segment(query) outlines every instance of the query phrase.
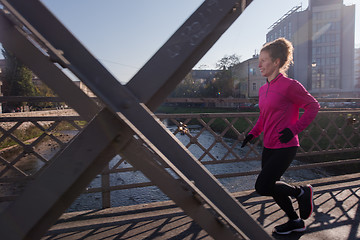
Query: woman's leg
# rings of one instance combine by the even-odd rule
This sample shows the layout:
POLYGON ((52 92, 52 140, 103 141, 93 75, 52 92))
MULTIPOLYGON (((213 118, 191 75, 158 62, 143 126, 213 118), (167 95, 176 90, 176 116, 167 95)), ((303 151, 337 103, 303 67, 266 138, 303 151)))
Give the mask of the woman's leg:
POLYGON ((284 210, 287 215, 290 219, 297 219, 299 218, 292 205, 292 202, 289 196, 296 197, 300 194, 300 188, 279 181, 281 177, 290 165, 296 155, 297 147, 290 147, 292 148, 274 149, 270 149, 264 148, 262 156, 262 170, 259 175, 257 179, 255 187, 257 192, 261 195, 268 196, 272 196, 281 209, 284 210))

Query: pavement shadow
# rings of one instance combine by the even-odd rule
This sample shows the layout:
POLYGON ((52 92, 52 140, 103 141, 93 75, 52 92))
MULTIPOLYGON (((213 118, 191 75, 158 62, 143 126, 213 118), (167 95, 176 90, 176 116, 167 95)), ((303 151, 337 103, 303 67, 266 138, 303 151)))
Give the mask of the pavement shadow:
MULTIPOLYGON (((317 182, 311 182, 314 188, 314 213, 309 219, 305 221, 307 226, 307 230, 301 233, 295 232, 285 236, 276 234, 272 232, 275 226, 286 222, 287 218, 284 213, 275 203, 272 198, 260 196, 255 192, 237 198, 247 210, 265 229, 275 239, 285 239, 289 240, 306 239, 336 239, 345 239, 349 240, 360 239, 360 177, 356 175, 355 177, 336 178, 332 181, 330 177, 327 181, 317 182)), ((295 199, 293 203, 296 210, 298 210, 298 206, 295 199)))
POLYGON ((105 210, 89 211, 76 215, 72 217, 59 219, 57 223, 52 227, 42 239, 50 240, 51 239, 103 239, 192 239, 196 240, 205 239, 212 239, 209 235, 190 218, 184 214, 181 210, 174 205, 168 205, 166 206, 152 207, 139 210, 134 209, 130 210, 109 212, 105 210))
MULTIPOLYGON (((189 217, 185 215, 183 211, 168 201, 167 203, 147 204, 148 205, 115 208, 64 215, 47 233, 42 239, 48 240, 53 239, 146 239, 213 239, 189 217)), ((315 205, 313 215, 306 221, 307 229, 304 233, 294 233, 284 236, 271 233, 274 227, 287 221, 287 218, 271 198, 259 196, 255 191, 248 191, 235 196, 251 216, 256 219, 274 239, 298 240, 331 239, 351 240, 360 239, 360 177, 352 178, 347 177, 346 179, 330 178, 326 181, 316 182, 311 182, 314 188, 314 199, 315 205)), ((297 211, 297 203, 294 199, 294 206, 297 211)))

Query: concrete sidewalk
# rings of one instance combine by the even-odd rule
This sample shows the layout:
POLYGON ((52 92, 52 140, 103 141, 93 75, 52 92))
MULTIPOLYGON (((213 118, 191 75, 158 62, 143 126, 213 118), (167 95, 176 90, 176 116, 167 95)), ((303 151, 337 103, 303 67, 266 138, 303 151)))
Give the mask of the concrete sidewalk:
MULTIPOLYGON (((111 208, 102 210, 65 213, 42 239, 92 239, 96 240, 103 239, 185 239, 213 239, 170 201, 131 206, 111 208)), ((234 195, 254 218, 258 220, 268 233, 275 239, 298 240, 327 240, 360 239, 359 223, 360 217, 359 199, 360 195, 360 174, 353 174, 299 183, 304 184, 311 183, 315 191, 314 195, 315 209, 313 214, 306 222, 308 229, 302 233, 293 233, 289 235, 281 236, 272 233, 273 227, 288 220, 271 198, 260 196, 253 191, 240 192, 234 195)), ((297 208, 297 202, 293 205, 297 208)))

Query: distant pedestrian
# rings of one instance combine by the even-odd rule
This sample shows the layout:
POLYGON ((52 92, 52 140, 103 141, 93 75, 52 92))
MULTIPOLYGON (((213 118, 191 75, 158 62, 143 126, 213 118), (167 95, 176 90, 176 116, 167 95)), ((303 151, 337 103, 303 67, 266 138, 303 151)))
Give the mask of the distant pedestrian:
POLYGON ((299 187, 290 185, 279 180, 290 165, 294 158, 299 144, 298 134, 306 128, 311 123, 318 113, 320 106, 316 99, 296 80, 288 78, 285 73, 292 62, 293 48, 292 44, 284 38, 280 38, 264 45, 260 52, 259 59, 259 68, 262 75, 267 78, 267 83, 259 89, 259 101, 260 115, 254 127, 249 133, 244 140, 242 146, 243 147, 251 140, 257 137, 263 132, 262 169, 257 179, 255 186, 256 191, 261 195, 266 196, 272 196, 275 201, 288 217, 289 221, 284 224, 276 226, 274 232, 280 234, 288 234, 294 231, 300 232, 306 230, 304 220, 310 217, 313 211, 313 187, 309 185, 299 187), (295 211, 290 197, 296 198, 299 205, 300 218, 295 211), (305 110, 300 119, 299 117, 299 107, 305 110))

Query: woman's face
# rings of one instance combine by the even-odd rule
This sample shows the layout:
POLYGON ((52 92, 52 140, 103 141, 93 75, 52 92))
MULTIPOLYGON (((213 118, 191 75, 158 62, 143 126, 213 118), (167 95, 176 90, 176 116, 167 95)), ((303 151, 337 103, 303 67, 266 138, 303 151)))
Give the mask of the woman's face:
POLYGON ((259 59, 259 64, 258 66, 262 75, 270 80, 274 79, 279 73, 279 59, 275 59, 277 60, 273 61, 268 51, 263 50, 263 51, 260 52, 259 59))

